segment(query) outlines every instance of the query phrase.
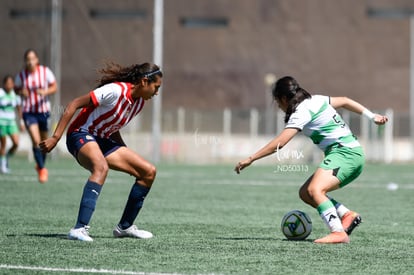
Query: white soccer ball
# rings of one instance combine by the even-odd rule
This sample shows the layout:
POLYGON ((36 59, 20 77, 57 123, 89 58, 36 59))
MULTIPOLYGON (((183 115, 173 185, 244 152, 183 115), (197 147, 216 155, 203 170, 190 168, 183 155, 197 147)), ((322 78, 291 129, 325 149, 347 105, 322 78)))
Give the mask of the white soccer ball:
POLYGON ((388 182, 387 189, 390 191, 394 191, 398 189, 399 187, 397 183, 391 182, 389 184, 388 182))
POLYGON ((307 238, 311 234, 312 228, 312 222, 309 216, 305 212, 298 210, 294 210, 287 213, 283 218, 281 224, 281 228, 282 232, 287 239, 292 240, 303 240, 307 238))

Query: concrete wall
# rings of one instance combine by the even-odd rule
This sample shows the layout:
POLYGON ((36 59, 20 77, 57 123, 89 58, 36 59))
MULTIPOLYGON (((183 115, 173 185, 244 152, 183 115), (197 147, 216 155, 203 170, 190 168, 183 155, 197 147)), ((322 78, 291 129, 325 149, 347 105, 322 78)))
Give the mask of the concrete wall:
MULTIPOLYGON (((320 92, 335 95, 346 95, 362 101, 372 108, 380 109, 391 108, 400 112, 408 112, 409 64, 409 20, 382 20, 368 17, 366 12, 369 7, 414 7, 412 0, 387 1, 357 0, 255 0, 166 0, 165 5, 164 69, 165 75, 163 102, 165 108, 189 107, 203 109, 266 107, 264 76, 268 73, 273 73, 277 76, 290 75, 296 76, 300 83, 311 92, 320 92), (227 26, 215 28, 200 28, 186 27, 181 23, 190 18, 225 19, 227 26)), ((63 105, 76 96, 87 92, 94 87, 98 75, 96 71, 106 58, 124 64, 140 63, 152 59, 153 1, 117 0, 72 0, 63 2, 64 16, 62 30, 62 84, 60 90, 63 105)), ((50 0, 0 0, 0 47, 1 57, 0 76, 9 73, 14 74, 22 68, 22 56, 25 49, 31 47, 38 50, 42 64, 50 63, 50 0)), ((62 109, 55 106, 56 113, 62 109)))

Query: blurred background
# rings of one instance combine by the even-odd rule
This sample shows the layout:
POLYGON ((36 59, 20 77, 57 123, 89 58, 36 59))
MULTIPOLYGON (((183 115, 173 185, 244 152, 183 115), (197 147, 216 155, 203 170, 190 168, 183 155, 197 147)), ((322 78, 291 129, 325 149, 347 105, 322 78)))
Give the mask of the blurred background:
MULTIPOLYGON (((272 100, 269 87, 277 78, 287 75, 294 76, 305 89, 314 94, 351 97, 374 111, 389 115, 391 120, 387 126, 376 127, 357 114, 341 113, 365 148, 368 160, 386 162, 404 162, 413 160, 414 117, 413 63, 414 31, 414 4, 412 0, 255 0, 69 0, 0 0, 0 36, 1 58, 0 75, 15 74, 23 68, 23 53, 28 48, 37 49, 41 64, 51 67, 58 79, 59 91, 52 99, 52 126, 56 123, 66 104, 72 99, 93 89, 105 61, 113 61, 123 65, 159 61, 165 76, 160 97, 147 103, 141 114, 122 132, 129 146, 145 157, 156 162, 211 163, 231 163, 249 155, 265 144, 283 128, 283 115, 272 100), (157 6, 163 12, 161 17, 153 16, 157 6), (158 37, 153 35, 157 26, 162 27, 158 37)), ((288 163, 318 162, 321 154, 309 140, 299 136, 284 151, 284 156, 274 156, 262 162, 281 161, 288 163)), ((30 143, 24 132, 21 137, 21 152, 29 151, 30 143)), ((59 155, 67 155, 63 139, 58 148, 59 155)))

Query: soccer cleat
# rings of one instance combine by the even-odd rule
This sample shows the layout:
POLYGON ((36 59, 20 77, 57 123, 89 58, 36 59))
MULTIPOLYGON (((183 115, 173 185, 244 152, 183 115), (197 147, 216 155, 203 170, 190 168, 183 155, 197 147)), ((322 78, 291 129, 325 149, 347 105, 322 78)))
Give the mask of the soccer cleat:
POLYGON ((342 225, 345 231, 349 236, 355 228, 356 227, 362 222, 362 219, 360 215, 356 212, 352 211, 349 211, 345 213, 345 214, 341 219, 342 225))
POLYGON ((46 183, 48 180, 48 170, 45 168, 41 168, 40 170, 37 166, 36 169, 38 173, 38 181, 41 183, 46 183))
POLYGON ((0 173, 5 174, 9 174, 10 172, 10 170, 6 167, 2 167, 0 171, 0 173))
POLYGON ((150 232, 142 230, 138 230, 138 229, 135 224, 126 229, 122 230, 118 224, 114 229, 113 232, 114 237, 120 238, 124 237, 128 237, 144 239, 148 239, 153 237, 153 234, 150 232))
POLYGON ((332 232, 328 235, 322 238, 318 239, 315 240, 314 243, 327 244, 328 244, 349 243, 350 241, 349 237, 346 232, 342 232, 332 232))
POLYGON ((10 173, 10 170, 9 170, 7 157, 0 157, 0 173, 5 174, 6 174, 10 173))
POLYGON ((89 242, 92 242, 93 240, 89 235, 88 228, 89 230, 89 226, 84 226, 86 227, 76 228, 78 229, 73 228, 69 231, 68 238, 71 240, 77 240, 89 242))

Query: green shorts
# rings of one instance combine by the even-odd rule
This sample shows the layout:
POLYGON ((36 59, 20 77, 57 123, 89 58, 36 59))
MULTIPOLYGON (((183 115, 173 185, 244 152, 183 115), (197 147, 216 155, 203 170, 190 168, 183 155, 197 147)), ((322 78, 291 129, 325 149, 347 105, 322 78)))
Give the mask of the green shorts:
POLYGON ((333 170, 333 174, 339 179, 340 183, 339 187, 342 187, 353 181, 355 179, 360 175, 363 169, 365 161, 365 156, 362 147, 358 147, 352 148, 341 146, 333 146, 325 153, 325 157, 319 166, 321 168, 325 170, 333 170))
POLYGON ((0 137, 9 136, 15 134, 19 132, 19 130, 16 124, 13 124, 9 125, 0 125, 0 137))

